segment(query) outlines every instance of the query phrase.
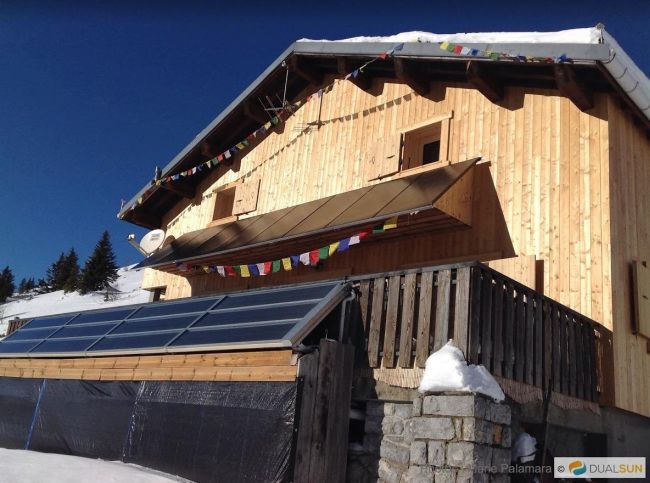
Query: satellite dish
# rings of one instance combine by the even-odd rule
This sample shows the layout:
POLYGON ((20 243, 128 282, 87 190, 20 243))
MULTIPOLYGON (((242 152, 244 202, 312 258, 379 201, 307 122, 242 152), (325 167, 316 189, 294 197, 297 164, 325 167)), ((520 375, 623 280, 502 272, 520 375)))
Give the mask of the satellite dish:
POLYGON ((165 231, 161 229, 156 229, 147 233, 142 239, 139 244, 142 250, 146 252, 147 256, 151 254, 157 250, 161 247, 165 239, 165 231))

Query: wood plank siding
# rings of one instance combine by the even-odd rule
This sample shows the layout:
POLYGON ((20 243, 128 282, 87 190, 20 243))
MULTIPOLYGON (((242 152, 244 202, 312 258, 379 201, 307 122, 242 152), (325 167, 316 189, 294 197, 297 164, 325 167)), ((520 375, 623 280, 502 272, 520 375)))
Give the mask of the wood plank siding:
MULTIPOLYGON (((213 220, 215 189, 238 180, 260 182, 256 210, 244 216, 260 214, 378 182, 367 178, 366 164, 378 145, 399 131, 449 114, 448 160, 456 163, 479 155, 489 162, 474 167, 471 187, 461 186, 438 203, 448 203, 451 198, 471 197, 471 228, 428 233, 402 239, 372 237, 357 247, 328 259, 320 271, 305 267, 264 277, 223 279, 216 274, 197 274, 186 278, 148 270, 143 287, 166 286, 168 298, 387 271, 472 260, 488 261, 518 256, 523 266, 513 266, 508 275, 530 286, 531 260, 535 260, 535 286, 541 293, 615 331, 616 405, 650 417, 650 360, 644 341, 629 332, 630 296, 627 279, 630 260, 649 258, 647 214, 650 202, 647 159, 650 148, 638 127, 615 105, 608 94, 595 93, 594 108, 584 113, 555 90, 506 87, 504 100, 495 105, 476 90, 463 85, 434 83, 428 97, 417 95, 407 85, 375 79, 368 93, 349 82, 338 82, 330 93, 303 106, 273 133, 228 167, 222 167, 202 183, 195 200, 183 201, 162 217, 169 237, 204 228, 213 220)), ((394 353, 385 355, 392 365, 401 365, 394 353)), ((497 354, 513 345, 517 351, 517 339, 498 349, 497 354)), ((524 376, 537 378, 541 366, 524 376)), ((519 368, 503 367, 506 376, 519 368)))
POLYGON ((61 359, 29 358, 0 359, 0 376, 9 377, 98 380, 180 380, 211 381, 294 381, 297 374, 297 366, 291 350, 264 351, 227 353, 186 354, 151 356, 128 356, 73 358, 61 359))

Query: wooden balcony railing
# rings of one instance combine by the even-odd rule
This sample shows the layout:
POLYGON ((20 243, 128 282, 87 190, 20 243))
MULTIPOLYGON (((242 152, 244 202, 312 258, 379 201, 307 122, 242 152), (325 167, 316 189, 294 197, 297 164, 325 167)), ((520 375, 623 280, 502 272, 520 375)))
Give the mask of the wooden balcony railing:
POLYGON ((611 365, 611 332, 596 322, 480 263, 417 269, 358 278, 361 315, 366 338, 366 347, 369 367, 401 368, 423 367, 429 354, 441 347, 451 338, 464 352, 469 362, 484 365, 492 374, 546 389, 551 385, 554 391, 590 401, 602 401, 608 379, 604 376, 611 365))

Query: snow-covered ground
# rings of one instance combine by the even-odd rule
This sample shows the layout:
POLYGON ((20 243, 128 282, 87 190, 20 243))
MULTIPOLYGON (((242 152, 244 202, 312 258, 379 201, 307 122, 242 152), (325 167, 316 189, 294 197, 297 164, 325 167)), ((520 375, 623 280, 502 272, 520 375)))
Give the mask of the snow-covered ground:
POLYGON ((177 482, 189 482, 189 480, 135 465, 71 456, 20 450, 12 450, 0 448, 0 481, 4 482, 37 483, 85 483, 89 482, 98 483, 154 483, 177 482))
MULTIPOLYGON (((579 28, 553 32, 495 32, 438 34, 420 31, 405 32, 389 36, 362 36, 338 40, 334 42, 381 42, 392 43, 423 42, 438 43, 442 42, 467 43, 555 43, 578 44, 596 44, 600 42, 602 37, 601 30, 594 27, 588 28, 579 28)), ((302 38, 298 42, 328 42, 332 40, 322 39, 316 40, 302 38)))
POLYGON ((113 307, 118 306, 145 303, 149 301, 150 292, 140 288, 142 280, 144 269, 134 269, 133 265, 118 269, 118 279, 112 286, 120 292, 110 295, 113 300, 104 301, 104 293, 93 293, 82 295, 76 292, 64 293, 62 290, 33 296, 16 300, 0 305, 0 336, 5 333, 8 321, 17 317, 22 319, 31 317, 113 307))

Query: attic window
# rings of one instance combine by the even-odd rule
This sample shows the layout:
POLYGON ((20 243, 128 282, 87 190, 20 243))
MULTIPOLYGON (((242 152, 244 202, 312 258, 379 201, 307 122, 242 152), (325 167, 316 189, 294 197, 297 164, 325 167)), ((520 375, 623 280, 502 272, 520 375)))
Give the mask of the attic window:
POLYGON ((451 114, 447 114, 423 122, 409 128, 402 130, 403 140, 402 162, 401 169, 402 171, 448 160, 448 150, 449 128, 451 114))
POLYGON ((224 221, 228 220, 232 217, 236 191, 237 186, 232 186, 227 188, 222 189, 215 192, 216 197, 213 215, 213 221, 224 221))

